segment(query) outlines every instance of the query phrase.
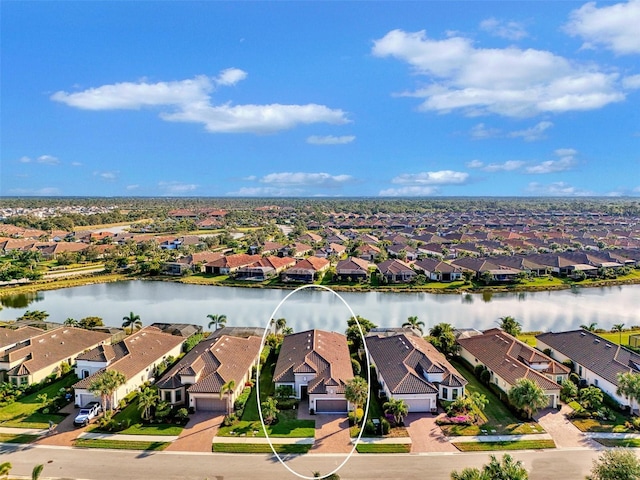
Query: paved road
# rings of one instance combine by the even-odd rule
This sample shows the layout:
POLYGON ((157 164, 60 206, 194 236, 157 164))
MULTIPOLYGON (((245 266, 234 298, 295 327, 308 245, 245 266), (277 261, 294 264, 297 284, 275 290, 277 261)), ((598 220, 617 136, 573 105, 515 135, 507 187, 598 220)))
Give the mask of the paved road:
MULTIPOLYGON (((111 450, 86 450, 46 446, 1 444, 0 449, 1 461, 9 461, 13 464, 12 475, 30 476, 33 466, 44 463, 43 478, 87 479, 98 480, 174 479, 197 480, 276 480, 297 479, 272 456, 258 455, 238 455, 170 452, 138 452, 111 450)), ((488 462, 488 453, 441 453, 421 455, 354 455, 339 473, 343 480, 368 480, 398 478, 409 480, 448 480, 452 469, 460 470, 466 466, 477 467, 488 462)), ((557 450, 512 452, 513 456, 524 462, 532 480, 546 480, 556 478, 567 480, 584 480, 599 452, 588 449, 559 449, 557 450)), ((343 462, 344 455, 316 454, 290 457, 286 463, 297 472, 310 477, 314 471, 327 473, 343 462)))

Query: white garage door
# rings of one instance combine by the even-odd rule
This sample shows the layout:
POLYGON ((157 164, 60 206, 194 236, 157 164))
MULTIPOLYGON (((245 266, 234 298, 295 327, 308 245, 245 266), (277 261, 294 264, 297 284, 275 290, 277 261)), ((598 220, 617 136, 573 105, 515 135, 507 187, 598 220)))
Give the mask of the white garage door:
POLYGON ((411 413, 426 412, 431 412, 431 399, 405 399, 405 403, 406 403, 408 407, 408 411, 411 413))
POLYGON ((227 408, 227 399, 211 398, 196 398, 195 411, 207 411, 226 412, 227 408))
POLYGON ((79 399, 79 406, 84 406, 88 404, 89 402, 96 401, 100 402, 100 398, 95 397, 91 394, 80 394, 79 399))
POLYGON ((328 399, 322 400, 318 399, 316 402, 316 413, 347 413, 347 400, 335 399, 330 400, 328 399))

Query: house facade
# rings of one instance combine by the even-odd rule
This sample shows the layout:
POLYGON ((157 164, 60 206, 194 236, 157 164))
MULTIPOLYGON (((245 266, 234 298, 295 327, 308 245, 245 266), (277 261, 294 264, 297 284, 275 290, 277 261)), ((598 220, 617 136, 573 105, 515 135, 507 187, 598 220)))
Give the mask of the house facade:
POLYGON ((410 412, 436 412, 438 399, 451 401, 464 395, 467 382, 449 362, 443 354, 439 352, 423 338, 409 333, 399 332, 390 335, 373 332, 365 338, 371 362, 375 367, 378 381, 386 397, 405 401, 410 412))
POLYGON ((370 275, 369 270, 369 262, 361 258, 353 257, 338 262, 336 268, 336 277, 338 281, 367 281, 370 275))
POLYGON ((323 413, 345 413, 352 408, 344 395, 345 384, 353 378, 353 372, 346 337, 338 333, 319 330, 310 330, 285 336, 280 351, 273 377, 276 387, 283 386, 290 386, 293 390, 295 397, 302 400, 308 399, 310 412, 323 413))
POLYGON ((330 261, 324 258, 316 257, 310 257, 300 261, 295 265, 282 273, 281 276, 282 281, 288 282, 313 283, 321 273, 327 270, 330 266, 330 261))

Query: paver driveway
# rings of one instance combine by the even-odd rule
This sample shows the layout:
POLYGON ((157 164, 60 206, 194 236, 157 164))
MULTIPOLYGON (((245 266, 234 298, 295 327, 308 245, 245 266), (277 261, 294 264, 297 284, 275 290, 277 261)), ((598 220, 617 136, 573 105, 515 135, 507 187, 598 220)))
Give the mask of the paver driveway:
POLYGON ((537 414, 536 418, 539 423, 552 438, 555 442, 557 447, 562 448, 580 447, 601 448, 600 444, 589 438, 569 421, 567 416, 572 410, 569 406, 563 405, 560 411, 553 409, 545 409, 537 414))
POLYGON ((54 427, 54 431, 45 435, 36 440, 35 444, 62 446, 72 446, 74 441, 88 427, 77 427, 72 424, 79 409, 75 407, 73 403, 61 409, 61 413, 67 414, 64 420, 54 427))
POLYGON ((315 416, 316 423, 315 434, 315 442, 309 453, 349 453, 352 447, 349 430, 349 423, 347 418, 339 415, 320 414, 315 416))
POLYGON ((183 430, 177 440, 168 446, 166 450, 172 451, 211 452, 213 440, 224 418, 224 414, 216 414, 212 412, 196 412, 190 416, 189 422, 183 430))
POLYGON ((428 413, 409 413, 405 419, 405 425, 411 438, 411 453, 440 452, 457 452, 458 450, 449 442, 435 422, 437 417, 428 413))

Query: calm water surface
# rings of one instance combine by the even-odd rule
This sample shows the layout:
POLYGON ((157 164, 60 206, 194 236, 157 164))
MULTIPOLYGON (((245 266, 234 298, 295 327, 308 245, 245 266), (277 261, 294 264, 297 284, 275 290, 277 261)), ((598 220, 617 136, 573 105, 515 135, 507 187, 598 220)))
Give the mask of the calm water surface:
MULTIPOLYGON (((511 315, 521 322, 525 330, 557 331, 574 328, 594 322, 600 327, 609 329, 613 324, 622 323, 628 326, 640 323, 640 285, 588 288, 546 292, 492 294, 466 294, 386 293, 382 292, 340 293, 356 314, 366 318, 381 326, 399 326, 410 316, 417 316, 429 326, 441 322, 448 322, 460 327, 491 328, 501 316, 511 315)), ((123 316, 132 311, 140 316, 144 324, 159 322, 195 323, 207 327, 207 314, 226 314, 230 325, 264 326, 279 303, 291 291, 283 290, 202 286, 150 281, 130 281, 85 286, 59 290, 40 292, 36 295, 3 298, 0 320, 10 320, 20 316, 27 310, 43 310, 48 312, 52 321, 62 322, 69 317, 79 319, 88 316, 100 316, 108 326, 121 326, 123 316)), ((296 331, 312 328, 342 331, 350 315, 348 310, 336 296, 329 292, 306 289, 292 295, 276 313, 276 318, 284 317, 296 331)))

